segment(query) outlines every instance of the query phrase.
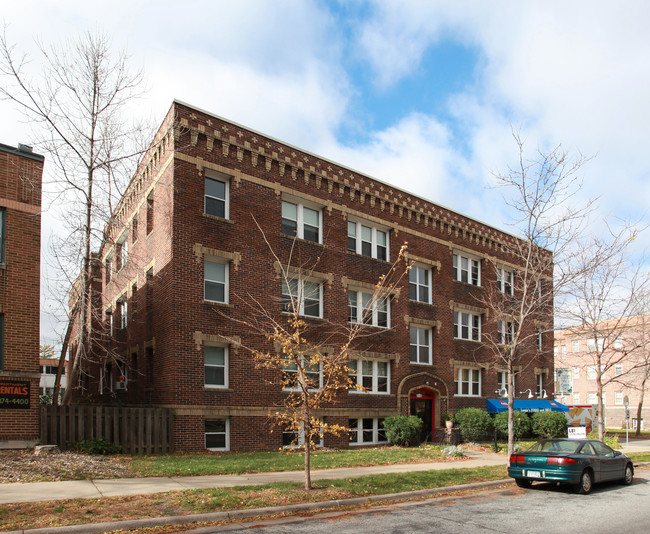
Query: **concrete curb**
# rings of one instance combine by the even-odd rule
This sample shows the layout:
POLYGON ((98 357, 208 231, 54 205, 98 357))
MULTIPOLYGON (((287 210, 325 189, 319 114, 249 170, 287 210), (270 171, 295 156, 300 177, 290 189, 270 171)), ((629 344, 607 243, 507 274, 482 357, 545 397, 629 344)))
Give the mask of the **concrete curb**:
POLYGON ((124 529, 147 528, 165 525, 176 525, 206 522, 226 521, 287 513, 305 512, 351 506, 359 506, 371 503, 398 500, 406 500, 432 496, 450 492, 490 488, 512 483, 512 479, 507 479, 411 491, 411 492, 376 495, 372 496, 311 503, 306 503, 277 507, 270 507, 178 516, 140 519, 57 527, 9 531, 3 534, 81 534, 103 532, 124 529))

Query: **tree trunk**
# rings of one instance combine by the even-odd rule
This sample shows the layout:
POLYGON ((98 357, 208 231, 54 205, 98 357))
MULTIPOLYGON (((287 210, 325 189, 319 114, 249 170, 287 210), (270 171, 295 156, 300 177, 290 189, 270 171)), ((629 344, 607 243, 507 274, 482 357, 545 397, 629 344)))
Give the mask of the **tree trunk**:
POLYGON ((639 439, 641 431, 642 411, 644 401, 645 391, 646 384, 648 377, 647 373, 646 373, 640 387, 640 398, 637 409, 637 426, 635 435, 639 439))
MULTIPOLYGON (((65 365, 65 361, 67 354, 70 336, 78 313, 79 308, 78 301, 71 311, 70 316, 65 335, 62 345, 58 364, 53 396, 53 405, 58 407, 60 393, 61 379, 65 365)), ((68 375, 68 381, 71 381, 71 377, 68 375)), ((71 382, 67 384, 69 389, 71 382)))
POLYGON ((513 419, 514 411, 514 380, 512 359, 509 360, 508 367, 508 459, 513 454, 514 450, 514 417, 513 419))

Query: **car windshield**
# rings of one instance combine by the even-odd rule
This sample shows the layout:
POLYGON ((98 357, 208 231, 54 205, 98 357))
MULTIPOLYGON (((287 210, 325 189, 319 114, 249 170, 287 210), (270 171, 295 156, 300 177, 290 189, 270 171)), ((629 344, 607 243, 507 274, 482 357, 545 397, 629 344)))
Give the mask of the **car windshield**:
POLYGON ((532 445, 528 450, 533 452, 542 451, 554 452, 575 453, 582 442, 569 440, 565 441, 550 441, 539 441, 532 445))

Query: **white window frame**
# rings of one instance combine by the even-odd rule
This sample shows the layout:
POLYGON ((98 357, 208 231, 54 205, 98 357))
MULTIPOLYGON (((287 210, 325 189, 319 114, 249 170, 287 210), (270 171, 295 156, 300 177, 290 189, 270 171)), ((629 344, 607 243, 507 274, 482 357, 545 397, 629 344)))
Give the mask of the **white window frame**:
POLYGON ((361 255, 384 261, 390 261, 390 235, 388 229, 379 227, 364 221, 348 220, 348 251, 361 255), (383 234, 385 239, 385 258, 379 257, 382 255, 379 240, 379 234, 383 234), (370 253, 364 253, 364 243, 370 244, 370 253), (364 238, 364 234, 368 234, 363 230, 370 230, 369 240, 364 238))
POLYGON ((622 349, 623 347, 623 340, 622 335, 618 335, 615 339, 613 345, 614 349, 622 349))
POLYGON ((555 368, 554 372, 555 376, 555 385, 556 389, 559 394, 569 394, 573 392, 573 385, 574 381, 573 370, 570 368, 555 368), (568 376, 568 382, 570 389, 568 390, 561 390, 560 387, 562 385, 562 381, 561 376, 563 375, 568 376))
POLYGON ((575 404, 579 404, 580 402, 580 393, 578 392, 576 392, 572 394, 573 403, 575 404))
POLYGON ((538 330, 537 333, 537 350, 539 351, 543 351, 543 334, 542 330, 538 330))
POLYGON ((561 356, 562 358, 566 358, 567 354, 567 347, 566 345, 562 345, 561 348, 561 356))
POLYGON ((281 230, 283 234, 292 237, 296 237, 303 240, 321 244, 322 242, 323 228, 323 217, 322 208, 310 205, 306 205, 302 203, 289 200, 282 200, 282 204, 281 208, 282 212, 282 225, 281 230), (309 210, 316 213, 318 217, 317 232, 317 239, 315 240, 306 238, 305 235, 305 210, 309 210), (284 223, 285 219, 293 222, 296 226, 295 233, 288 233, 284 231, 284 223), (296 213, 296 218, 294 219, 285 216, 285 205, 289 205, 295 207, 296 213))
POLYGON ((120 329, 126 329, 128 326, 128 302, 126 292, 117 299, 116 303, 116 307, 119 311, 119 318, 120 322, 118 326, 120 329))
MULTIPOLYGON (((283 366, 282 371, 283 375, 289 373, 298 373, 297 364, 295 364, 288 358, 283 366), (296 366, 295 370, 290 367, 296 366)), ((322 361, 319 361, 318 378, 319 376, 319 384, 318 388, 310 388, 310 391, 317 391, 323 387, 323 366, 322 361)), ((300 391, 300 385, 295 387, 284 387, 282 391, 300 391)), ((309 355, 301 355, 302 367, 307 368, 305 364, 305 358, 309 358, 309 355)), ((313 371, 312 374, 316 374, 313 371)))
POLYGON ((501 395, 503 392, 507 393, 508 389, 507 387, 508 383, 508 371, 497 370, 497 395, 501 395))
POLYGON ((500 292, 510 295, 514 295, 514 273, 502 267, 497 269, 497 287, 500 292))
POLYGON ((481 314, 460 310, 454 310, 454 339, 479 342, 481 341, 481 337, 482 321, 481 314), (467 328, 467 336, 463 336, 463 329, 467 328), (468 324, 464 324, 466 318, 468 324), (476 321, 478 325, 475 324, 476 321))
POLYGON ((623 373, 623 363, 615 363, 614 368, 614 375, 617 376, 621 376, 623 373))
POLYGON ((580 341, 578 340, 572 340, 572 351, 573 353, 577 353, 580 352, 580 341))
POLYGON ((624 405, 624 396, 622 391, 616 391, 615 394, 615 404, 618 405, 624 405))
POLYGON ((214 217, 217 217, 225 219, 229 219, 230 178, 232 177, 217 171, 206 170, 204 178, 204 214, 214 217), (220 198, 216 196, 210 195, 207 192, 207 180, 210 180, 224 184, 224 198, 220 198), (208 212, 207 207, 208 199, 211 198, 224 203, 224 215, 222 216, 211 213, 208 212))
POLYGON ((217 261, 213 259, 204 259, 203 280, 203 301, 224 304, 229 304, 229 272, 230 262, 226 261, 217 261), (215 300, 207 298, 206 292, 207 284, 209 283, 223 285, 224 291, 224 300, 215 300), (207 273, 207 264, 224 265, 224 280, 209 279, 207 273))
POLYGON ((579 379, 580 375, 580 368, 579 366, 575 366, 574 368, 573 366, 572 373, 573 379, 579 379))
POLYGON ((298 315, 306 317, 319 318, 323 318, 323 281, 312 279, 294 278, 282 279, 282 303, 283 313, 293 313, 293 306, 297 307, 298 315), (318 314, 316 315, 305 313, 305 302, 308 300, 314 301, 318 300, 318 314), (305 285, 316 285, 318 290, 317 299, 315 298, 312 291, 307 295, 305 285), (293 294, 293 289, 290 285, 296 283, 295 294, 293 294))
MULTIPOLYGON (((299 449, 304 447, 305 443, 304 423, 300 422, 300 430, 297 432, 283 427, 282 432, 283 443, 282 448, 286 450, 299 449), (285 443, 286 438, 291 437, 291 442, 285 443)), ((319 436, 319 441, 315 445, 316 447, 323 448, 324 446, 324 432, 321 432, 319 436)))
POLYGON ((538 399, 542 399, 544 390, 544 374, 542 373, 538 373, 536 377, 537 387, 537 397, 538 399))
POLYGON ((229 349, 228 345, 214 345, 206 344, 204 347, 204 387, 207 389, 225 389, 229 387, 229 349), (206 349, 223 349, 223 355, 224 361, 223 365, 212 364, 208 364, 206 360, 206 349), (206 371, 208 367, 217 368, 223 368, 223 384, 207 383, 207 373, 206 371))
POLYGON ((514 335, 514 322, 506 320, 498 320, 497 332, 498 336, 498 344, 512 344, 513 339, 514 335))
POLYGON ((454 280, 477 286, 481 286, 481 259, 467 255, 463 253, 457 252, 453 254, 453 262, 454 280))
POLYGON ((220 451, 230 451, 230 417, 217 417, 215 418, 208 418, 204 419, 204 445, 207 450, 220 451), (208 421, 218 421, 221 420, 225 421, 225 432, 207 432, 205 426, 208 421), (224 435, 225 439, 225 447, 208 447, 207 439, 208 435, 224 435))
POLYGON ((412 324, 410 327, 410 351, 409 353, 410 363, 414 365, 432 365, 432 356, 433 332, 431 328, 424 327, 412 324), (427 358, 426 361, 421 361, 421 349, 426 349, 427 358), (423 332, 426 333, 427 343, 421 343, 421 338, 420 334, 423 332), (414 347, 416 352, 416 358, 414 362, 413 358, 413 354, 412 354, 414 347), (415 344, 413 341, 413 335, 415 331, 415 344))
POLYGON ((389 294, 377 296, 373 299, 373 293, 369 293, 365 290, 348 289, 348 318, 350 323, 355 324, 364 324, 379 328, 391 328, 391 300, 389 294), (380 324, 380 313, 386 313, 386 325, 380 324), (355 295, 356 303, 354 306, 351 299, 351 294, 355 295), (363 321, 369 317, 370 321, 363 321), (365 307, 364 304, 369 304, 369 307, 365 307), (354 310, 354 317, 351 311, 354 310), (367 310, 371 311, 368 314, 367 310))
POLYGON ((376 445, 390 443, 385 433, 385 430, 380 431, 380 424, 385 419, 382 417, 378 417, 376 418, 349 418, 348 424, 350 428, 349 433, 349 445, 353 446, 376 445), (372 421, 372 429, 366 427, 364 430, 364 421, 372 421), (364 437, 370 432, 372 432, 372 440, 364 440, 364 437), (356 421, 356 426, 352 427, 352 421, 356 421), (385 440, 380 438, 382 434, 385 436, 385 440), (351 438, 356 437, 356 439, 351 438))
POLYGON ((359 386, 365 387, 365 391, 358 389, 349 389, 350 393, 387 395, 390 394, 391 372, 391 364, 390 360, 369 360, 355 359, 349 361, 348 366, 351 371, 349 374, 351 379, 359 386), (379 386, 380 378, 385 378, 386 382, 386 386, 385 391, 380 391, 379 386), (386 375, 380 375, 379 371, 381 364, 385 364, 386 375), (364 384, 364 378, 370 378, 370 387, 364 384), (371 366, 370 373, 365 372, 368 365, 371 366))
POLYGON ((596 380, 597 376, 596 367, 595 365, 591 365, 587 366, 587 379, 590 380, 596 380))
POLYGON ((480 368, 468 366, 459 366, 455 368, 455 396, 460 397, 482 397, 482 373, 480 368), (474 386, 478 384, 478 393, 474 392, 474 386), (465 384, 467 387, 467 393, 464 393, 463 391, 465 384), (464 372, 467 372, 467 380, 463 376, 464 372))
POLYGON ((595 405, 598 404, 597 392, 588 392, 587 404, 595 405))
POLYGON ((413 264, 409 271, 409 292, 410 300, 414 302, 418 302, 427 304, 431 304, 432 300, 432 269, 418 264, 413 264), (425 296, 425 300, 421 299, 422 290, 424 290, 425 296), (413 289, 415 293, 415 298, 413 298, 413 289), (426 278, 425 282, 422 278, 426 278))

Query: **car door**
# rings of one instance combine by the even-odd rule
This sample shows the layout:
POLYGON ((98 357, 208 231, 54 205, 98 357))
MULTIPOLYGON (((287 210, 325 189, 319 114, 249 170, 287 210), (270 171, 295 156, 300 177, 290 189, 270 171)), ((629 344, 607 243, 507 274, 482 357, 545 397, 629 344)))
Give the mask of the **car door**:
POLYGON ((595 450, 592 446, 590 442, 585 442, 579 452, 579 454, 584 455, 587 463, 592 469, 594 473, 594 481, 597 482, 602 479, 602 467, 600 458, 597 454, 595 450))
POLYGON ((624 475, 624 471, 625 465, 620 455, 616 455, 614 450, 603 443, 595 441, 592 444, 599 458, 601 465, 602 480, 613 480, 622 478, 624 475))

